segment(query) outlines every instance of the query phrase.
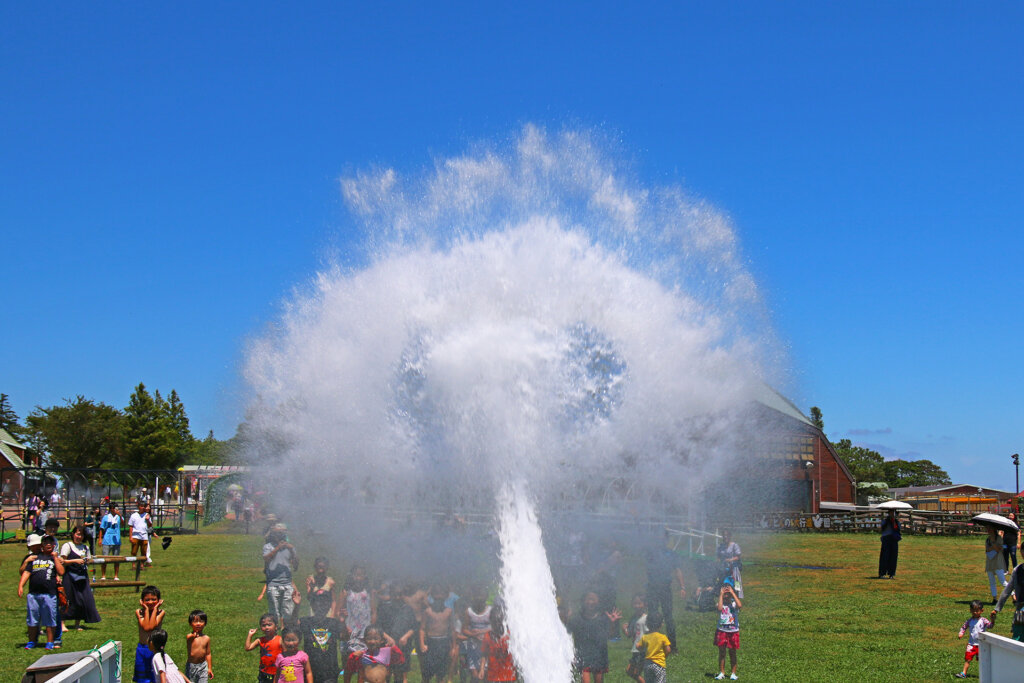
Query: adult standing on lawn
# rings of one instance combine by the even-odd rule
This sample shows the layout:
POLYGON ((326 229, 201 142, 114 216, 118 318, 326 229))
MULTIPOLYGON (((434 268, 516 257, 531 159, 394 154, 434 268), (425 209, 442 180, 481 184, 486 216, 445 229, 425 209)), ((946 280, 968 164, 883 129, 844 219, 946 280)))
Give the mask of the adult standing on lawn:
POLYGON ((76 629, 81 630, 80 622, 97 623, 101 621, 90 584, 87 563, 92 554, 85 542, 85 529, 82 524, 74 528, 71 541, 66 542, 61 548, 60 555, 64 565, 63 585, 67 599, 67 605, 64 614, 64 621, 74 620, 76 629))
POLYGON ((660 544, 656 544, 648 550, 646 558, 647 587, 648 609, 650 614, 658 609, 664 618, 665 633, 669 639, 672 651, 677 651, 675 622, 673 614, 673 603, 672 584, 674 579, 678 582, 680 598, 685 598, 686 594, 679 555, 667 545, 669 538, 667 529, 660 544))
POLYGON ((719 560, 723 565, 723 569, 733 580, 734 589, 737 596, 741 599, 744 597, 741 576, 741 569, 742 565, 741 556, 741 547, 732 539, 730 530, 724 530, 722 533, 722 539, 717 549, 717 555, 719 560))
MULTIPOLYGON (((1007 569, 1009 571, 1015 568, 1017 564, 1017 548, 1019 540, 1019 532, 1015 529, 1007 528, 1003 530, 1003 554, 1007 569)), ((1015 512, 1009 512, 1007 518, 1017 524, 1015 512)))
POLYGON ((1014 595, 1015 612, 1012 622, 1012 639, 1019 641, 1024 641, 1024 563, 1015 567, 1008 582, 991 612, 990 620, 994 622, 997 614, 1002 609, 1010 595, 1014 595))
POLYGON ((263 550, 263 558, 265 563, 266 595, 270 614, 283 622, 290 621, 295 607, 293 600, 292 572, 298 570, 298 558, 293 546, 288 542, 284 525, 277 524, 268 532, 263 550))
POLYGON ((985 546, 986 556, 985 568, 988 575, 990 590, 994 605, 998 597, 996 585, 997 578, 1004 588, 1008 584, 1005 577, 1006 563, 1003 557, 1003 541, 999 531, 995 527, 990 525, 988 529, 985 546))
POLYGON ((149 543, 149 531, 150 523, 146 503, 139 499, 137 511, 132 514, 129 518, 128 525, 131 529, 130 533, 131 551, 133 556, 140 557, 146 557, 149 543))
MULTIPOLYGON (((107 556, 121 556, 121 528, 122 518, 118 513, 118 508, 116 504, 111 503, 108 508, 108 512, 102 519, 100 525, 102 532, 102 546, 103 554, 107 556)), ((113 580, 119 580, 119 563, 113 563, 114 571, 113 580)), ((107 564, 103 563, 101 567, 101 580, 106 578, 107 564)))
POLYGON ((900 525, 895 510, 890 510, 881 527, 881 546, 879 559, 878 578, 881 579, 887 577, 891 579, 895 577, 898 558, 898 544, 902 537, 900 530, 900 525))
POLYGON ((53 513, 48 510, 46 499, 40 499, 38 505, 38 510, 34 524, 34 531, 41 536, 46 535, 45 525, 48 520, 53 517, 53 513))

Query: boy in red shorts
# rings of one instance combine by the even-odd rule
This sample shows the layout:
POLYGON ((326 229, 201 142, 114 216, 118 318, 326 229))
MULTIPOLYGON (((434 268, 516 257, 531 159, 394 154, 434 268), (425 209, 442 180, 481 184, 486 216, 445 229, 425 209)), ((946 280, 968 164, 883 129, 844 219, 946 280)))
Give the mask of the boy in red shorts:
POLYGON ((726 578, 721 588, 718 603, 719 619, 713 643, 719 648, 719 659, 720 673, 714 678, 720 680, 725 679, 725 665, 726 654, 728 650, 731 666, 730 680, 737 680, 737 652, 740 646, 738 612, 741 607, 741 603, 734 590, 731 578, 726 578))

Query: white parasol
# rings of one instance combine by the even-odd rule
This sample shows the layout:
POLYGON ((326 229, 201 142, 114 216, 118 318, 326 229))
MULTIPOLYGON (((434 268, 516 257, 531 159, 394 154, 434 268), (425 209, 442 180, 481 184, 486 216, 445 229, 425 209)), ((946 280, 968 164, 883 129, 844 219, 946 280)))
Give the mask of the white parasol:
POLYGON ((1017 524, 1011 520, 1005 517, 991 513, 981 513, 972 517, 971 521, 976 523, 1010 529, 1017 531, 1019 528, 1017 524))
POLYGON ((889 500, 875 506, 876 509, 891 510, 908 510, 913 509, 913 506, 905 502, 894 500, 889 500))

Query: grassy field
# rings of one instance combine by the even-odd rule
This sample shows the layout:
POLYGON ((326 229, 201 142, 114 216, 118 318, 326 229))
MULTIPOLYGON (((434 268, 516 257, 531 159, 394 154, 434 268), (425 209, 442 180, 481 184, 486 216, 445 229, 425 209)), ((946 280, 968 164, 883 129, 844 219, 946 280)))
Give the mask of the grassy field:
MULTIPOLYGON (((759 534, 736 537, 745 550, 744 582, 747 596, 741 615, 740 680, 755 681, 929 681, 950 679, 962 666, 965 641, 957 641, 957 629, 968 616, 968 602, 973 599, 988 601, 982 539, 910 536, 902 541, 897 579, 880 581, 875 578, 879 543, 877 535, 759 534), (826 570, 799 568, 803 565, 832 567, 826 570)), ((169 551, 155 550, 155 564, 143 577, 162 588, 167 614, 165 625, 175 646, 168 650, 180 663, 188 612, 201 607, 211 616, 207 632, 213 639, 216 680, 225 683, 254 681, 258 654, 243 652, 242 643, 266 604, 255 602, 262 578, 258 536, 206 533, 177 537, 169 551)), ((42 652, 19 649, 24 642, 24 602, 16 597, 16 569, 25 547, 6 543, 0 547, 0 569, 9 577, 0 596, 0 626, 9 656, 0 659, 0 681, 14 681, 42 652)), ((711 645, 716 614, 690 611, 676 602, 680 652, 669 659, 669 681, 706 681, 717 673, 717 650, 711 645)), ((132 613, 139 596, 128 588, 97 590, 97 603, 105 621, 80 632, 66 634, 64 650, 88 649, 111 638, 125 642, 124 664, 129 681, 137 630, 132 613)), ((623 613, 629 615, 629 597, 639 588, 640 563, 620 577, 619 600, 623 613)), ((611 642, 612 670, 605 680, 623 681, 629 645, 611 642)), ((996 624, 996 633, 1009 634, 1011 614, 1007 610, 996 624)), ((346 568, 352 559, 337 558, 335 567, 346 568)), ((410 681, 419 681, 415 660, 410 681)), ((688 588, 693 586, 693 573, 687 571, 688 588)))

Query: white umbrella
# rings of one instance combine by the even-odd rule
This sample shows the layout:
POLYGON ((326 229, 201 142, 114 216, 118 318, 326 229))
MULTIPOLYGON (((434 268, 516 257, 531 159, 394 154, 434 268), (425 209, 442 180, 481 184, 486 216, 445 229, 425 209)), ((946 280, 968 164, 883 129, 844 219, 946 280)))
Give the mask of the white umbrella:
POLYGON ((895 500, 891 500, 875 505, 876 509, 893 510, 908 510, 913 509, 913 506, 904 502, 895 500))
POLYGON ((989 513, 981 513, 972 517, 972 522, 1015 530, 1019 530, 1018 524, 1007 518, 999 515, 989 513))

